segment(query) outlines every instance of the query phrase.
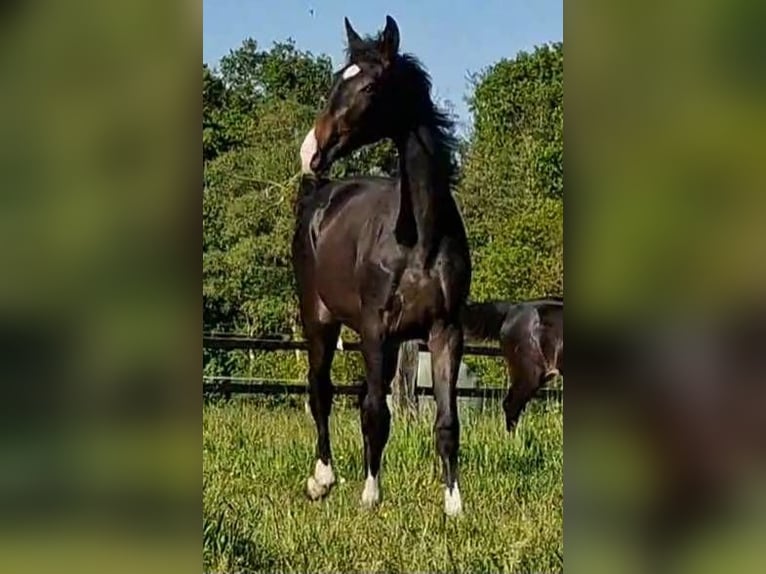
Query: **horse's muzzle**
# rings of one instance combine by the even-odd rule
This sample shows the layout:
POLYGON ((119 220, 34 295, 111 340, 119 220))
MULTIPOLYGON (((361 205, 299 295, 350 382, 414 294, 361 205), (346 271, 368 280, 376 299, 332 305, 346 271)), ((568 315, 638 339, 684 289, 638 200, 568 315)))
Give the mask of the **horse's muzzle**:
POLYGON ((324 148, 318 147, 311 160, 310 165, 311 170, 315 173, 321 173, 327 171, 334 161, 344 156, 348 147, 348 140, 343 137, 335 136, 328 141, 324 148))
POLYGON ((311 160, 310 165, 311 168, 314 173, 322 173, 328 170, 338 155, 339 146, 335 145, 325 150, 317 150, 311 160))
POLYGON ((314 154, 310 162, 310 166, 311 170, 315 173, 320 173, 326 170, 327 168, 326 154, 323 154, 320 149, 314 153, 314 154))

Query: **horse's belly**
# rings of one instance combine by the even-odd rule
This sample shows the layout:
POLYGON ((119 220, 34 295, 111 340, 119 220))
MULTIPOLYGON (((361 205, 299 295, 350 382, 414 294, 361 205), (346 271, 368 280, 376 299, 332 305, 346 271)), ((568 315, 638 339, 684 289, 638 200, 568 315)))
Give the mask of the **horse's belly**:
POLYGON ((353 262, 344 249, 337 246, 323 245, 317 254, 315 265, 315 282, 318 294, 334 319, 343 322, 353 329, 357 330, 360 302, 354 274, 353 262))

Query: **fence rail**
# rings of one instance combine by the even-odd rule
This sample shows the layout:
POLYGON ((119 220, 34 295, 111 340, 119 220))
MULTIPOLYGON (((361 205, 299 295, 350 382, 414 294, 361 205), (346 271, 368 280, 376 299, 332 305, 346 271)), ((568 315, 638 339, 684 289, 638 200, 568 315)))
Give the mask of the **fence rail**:
MULTIPOLYGON (((229 397, 234 394, 256 394, 276 396, 285 395, 298 395, 307 393, 307 384, 296 382, 281 382, 257 378, 219 377, 203 377, 203 395, 217 394, 229 397)), ((253 338, 237 334, 203 334, 203 347, 210 349, 235 350, 280 351, 307 350, 307 342, 287 339, 265 338, 253 338)), ((502 398, 508 391, 504 388, 490 387, 488 388, 457 388, 457 396, 468 398, 502 398)), ((476 345, 464 345, 464 355, 502 357, 500 350, 492 347, 476 345)), ((352 396, 361 394, 363 385, 335 383, 334 394, 352 396)), ((563 400, 563 390, 558 388, 541 388, 534 398, 559 400, 563 400)), ((360 344, 356 342, 343 342, 341 352, 360 352, 360 344)), ((414 389, 415 394, 421 396, 433 396, 433 387, 419 386, 414 389)), ((418 349, 428 352, 428 347, 421 342, 418 349)))
MULTIPOLYGON (((234 394, 255 394, 275 396, 288 395, 299 395, 307 393, 307 385, 296 383, 276 383, 272 381, 261 379, 216 379, 208 378, 208 382, 203 383, 203 395, 221 395, 225 397, 229 397, 234 394)), ((507 390, 503 388, 490 387, 488 388, 457 388, 457 396, 463 398, 474 398, 499 399, 505 396, 507 390)), ((363 385, 346 384, 334 384, 334 395, 356 396, 362 393, 363 385)), ((560 401, 563 397, 563 391, 559 389, 542 388, 538 392, 535 398, 556 400, 560 401)), ((419 396, 433 396, 433 387, 416 387, 415 394, 419 396)))
MULTIPOLYGON (((241 335, 203 334, 203 347, 213 349, 244 350, 279 351, 308 350, 307 341, 280 339, 252 338, 241 335)), ((498 348, 479 345, 464 345, 464 355, 501 357, 502 355, 498 348)), ((357 352, 361 350, 359 342, 342 342, 342 351, 350 351, 357 352)), ((423 343, 419 343, 419 350, 427 353, 428 347, 423 343)))

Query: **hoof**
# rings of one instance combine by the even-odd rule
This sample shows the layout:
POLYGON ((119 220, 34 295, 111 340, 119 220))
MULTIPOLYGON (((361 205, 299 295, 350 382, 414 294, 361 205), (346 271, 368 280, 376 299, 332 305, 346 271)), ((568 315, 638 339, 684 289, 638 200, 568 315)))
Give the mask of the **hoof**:
POLYGON ((320 484, 312 475, 307 479, 306 492, 308 497, 312 500, 318 500, 324 497, 329 493, 331 489, 331 485, 326 485, 320 484))
POLYGON ((559 376, 560 376, 560 372, 558 369, 554 368, 549 371, 546 372, 543 378, 545 382, 547 382, 559 376))
POLYGON ((462 514, 462 502, 457 483, 456 483, 451 490, 445 487, 444 492, 444 512, 447 517, 455 517, 462 514))
POLYGON ((377 477, 367 476, 361 498, 361 503, 362 507, 369 509, 373 508, 379 504, 380 500, 380 491, 377 477))
POLYGON ((312 500, 318 500, 326 496, 330 491, 335 481, 335 477, 332 468, 330 464, 326 465, 321 462, 321 460, 317 460, 314 475, 307 478, 306 492, 308 497, 312 500))

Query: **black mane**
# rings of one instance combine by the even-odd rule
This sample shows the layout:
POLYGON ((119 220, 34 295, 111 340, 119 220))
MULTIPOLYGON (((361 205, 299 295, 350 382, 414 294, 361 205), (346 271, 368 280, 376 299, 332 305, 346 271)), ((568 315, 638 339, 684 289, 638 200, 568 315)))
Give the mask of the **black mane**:
MULTIPOLYGON (((454 121, 447 112, 439 108, 433 101, 431 97, 432 84, 430 75, 416 56, 407 53, 397 55, 391 66, 391 71, 395 78, 396 85, 401 88, 402 97, 406 98, 414 119, 433 129, 433 152, 447 176, 450 187, 455 187, 458 178, 457 154, 459 143, 455 133, 454 121)), ((375 37, 367 36, 360 42, 346 48, 348 63, 365 63, 382 64, 382 57, 379 47, 382 35, 375 37)))
POLYGON ((417 58, 410 54, 403 54, 398 56, 395 65, 395 73, 401 76, 402 85, 409 86, 410 96, 415 98, 419 102, 418 109, 418 119, 424 124, 433 129, 434 143, 434 153, 439 159, 448 176, 450 186, 457 184, 458 174, 457 159, 458 141, 454 133, 454 122, 448 113, 437 106, 431 98, 431 89, 432 85, 430 76, 417 58))

